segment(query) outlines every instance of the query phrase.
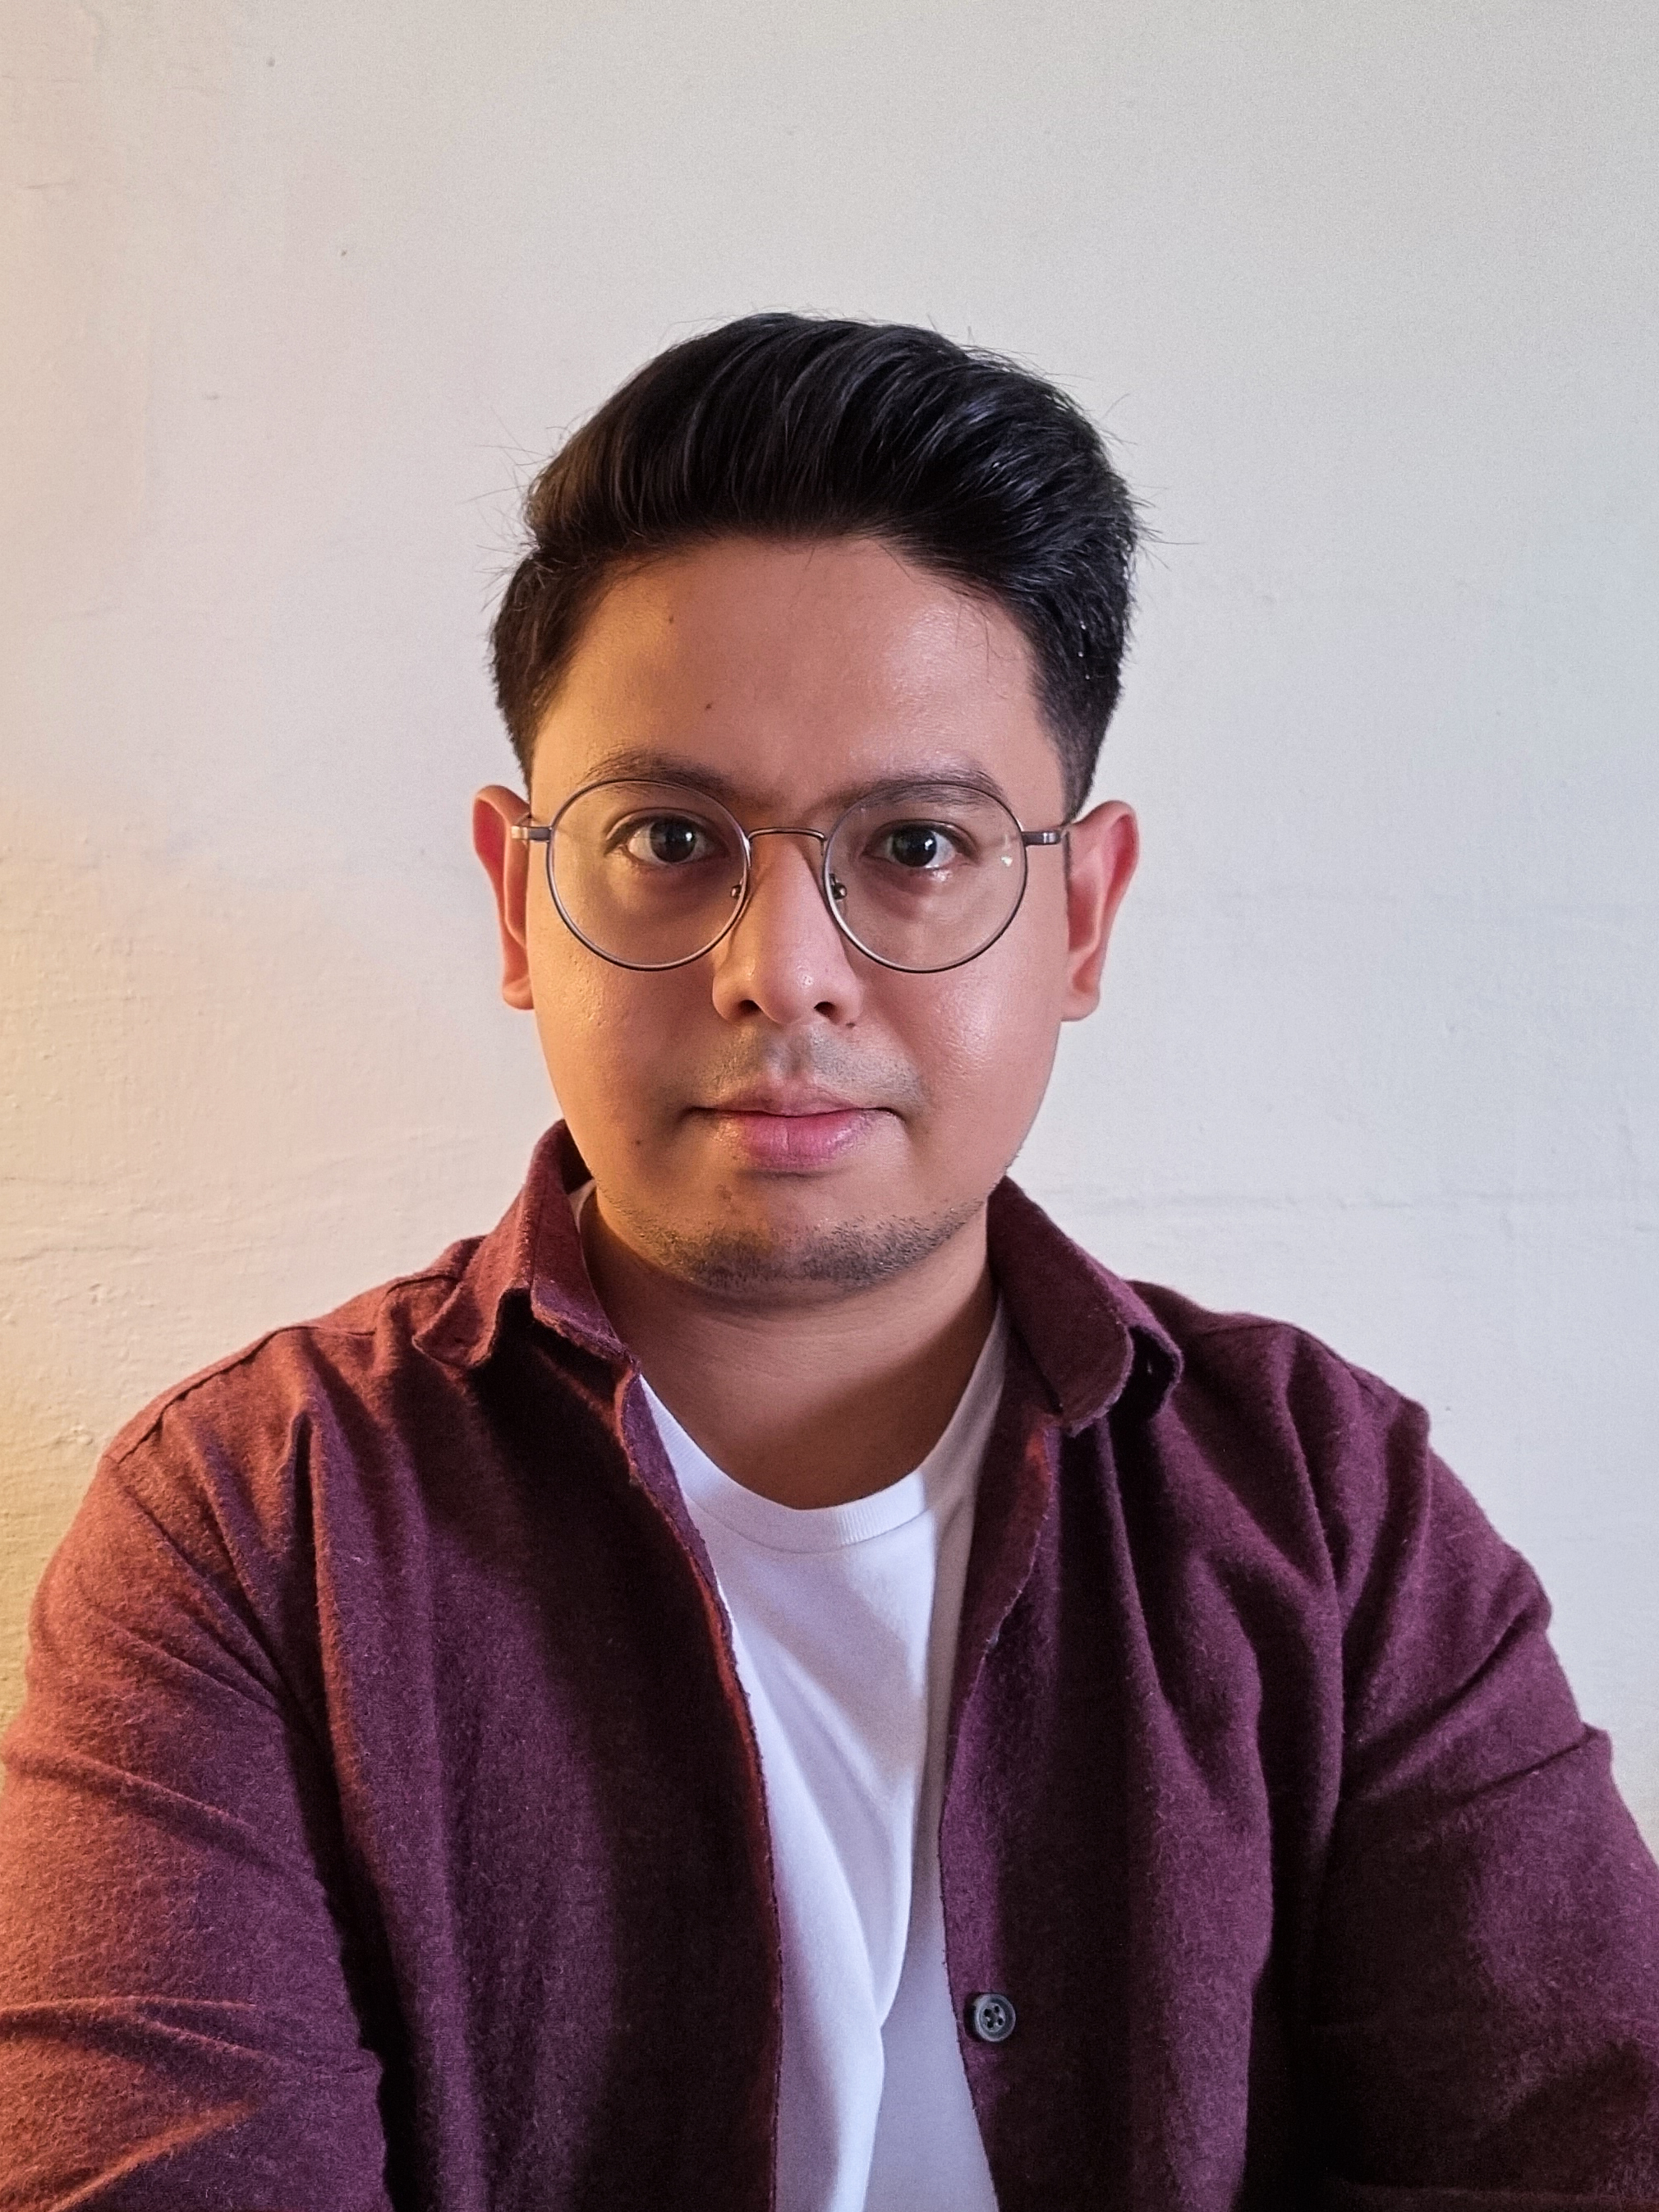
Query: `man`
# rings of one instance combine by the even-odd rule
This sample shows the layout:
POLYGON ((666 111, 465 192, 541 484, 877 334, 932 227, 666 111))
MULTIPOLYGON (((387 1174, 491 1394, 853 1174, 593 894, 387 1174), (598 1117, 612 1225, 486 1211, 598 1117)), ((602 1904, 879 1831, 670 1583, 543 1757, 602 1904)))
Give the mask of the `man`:
POLYGON ((918 330, 757 317, 670 350, 626 386, 549 466, 495 634, 499 694, 527 784, 479 795, 474 836, 496 896, 507 1000, 533 1012, 563 1116, 501 1227, 316 1323, 278 1332, 169 1395, 118 1437, 42 1587, 1 1814, 0 2203, 25 2208, 764 2208, 802 2212, 1659 2204, 1659 1881, 1547 1646, 1540 1589, 1428 1448, 1423 1413, 1295 1331, 1116 1280, 1003 1179, 1042 1099, 1060 1024, 1089 1013, 1137 844, 1126 806, 1084 808, 1125 638, 1133 511, 1087 422, 1038 379, 918 330))

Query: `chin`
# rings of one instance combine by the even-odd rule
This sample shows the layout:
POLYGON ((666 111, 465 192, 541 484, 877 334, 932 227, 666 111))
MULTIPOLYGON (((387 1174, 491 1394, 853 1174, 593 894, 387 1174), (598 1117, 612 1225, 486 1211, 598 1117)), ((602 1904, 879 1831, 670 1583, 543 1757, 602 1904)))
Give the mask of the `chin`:
POLYGON ((740 1298, 797 1289, 851 1291, 875 1286, 903 1273, 941 1248, 975 1217, 982 1201, 975 1198, 928 1217, 802 1224, 651 1221, 635 1229, 642 1247, 664 1271, 704 1291, 740 1298))

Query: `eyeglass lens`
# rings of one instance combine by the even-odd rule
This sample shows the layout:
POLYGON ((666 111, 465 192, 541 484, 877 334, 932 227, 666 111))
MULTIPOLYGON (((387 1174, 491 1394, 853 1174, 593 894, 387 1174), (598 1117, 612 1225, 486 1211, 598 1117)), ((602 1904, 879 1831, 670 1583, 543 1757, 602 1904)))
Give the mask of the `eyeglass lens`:
MULTIPOLYGON (((696 958, 720 939, 741 908, 748 878, 742 831, 726 809, 692 786, 626 779, 597 785, 574 797, 557 816, 547 856, 550 887, 563 918, 589 948, 621 964, 641 968, 672 967, 696 958)), ((848 938, 881 963, 920 973, 940 970, 971 958, 1001 934, 1019 904, 1025 882, 1025 850, 1018 823, 1000 801, 966 786, 919 784, 859 802, 836 823, 825 851, 823 872, 832 912, 848 938)))

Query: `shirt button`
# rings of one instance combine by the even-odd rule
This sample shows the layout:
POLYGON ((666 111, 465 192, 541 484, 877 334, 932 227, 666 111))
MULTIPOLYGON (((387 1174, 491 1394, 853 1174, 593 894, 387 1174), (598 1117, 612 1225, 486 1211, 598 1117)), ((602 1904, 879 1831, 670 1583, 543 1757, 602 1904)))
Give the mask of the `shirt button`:
POLYGON ((994 1991, 970 1996, 965 2006, 965 2020, 969 2033, 977 2040, 992 2045, 1003 2043, 1012 2035, 1016 2023, 1016 2014, 1012 2002, 1006 1996, 994 1991))

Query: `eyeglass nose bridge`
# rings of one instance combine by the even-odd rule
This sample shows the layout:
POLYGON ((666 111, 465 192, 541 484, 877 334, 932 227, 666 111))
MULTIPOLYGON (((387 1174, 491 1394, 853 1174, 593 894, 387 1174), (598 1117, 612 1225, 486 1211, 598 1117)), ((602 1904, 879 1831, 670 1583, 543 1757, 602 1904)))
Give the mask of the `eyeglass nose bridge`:
POLYGON ((830 834, 809 828, 802 827, 774 826, 754 829, 744 832, 747 842, 750 844, 763 837, 775 836, 798 836, 813 838, 823 847, 827 846, 830 834))
POLYGON ((842 934, 855 944, 836 902, 845 897, 845 890, 828 871, 828 848, 831 834, 805 826, 773 825, 743 830, 745 850, 745 865, 743 884, 736 889, 737 905, 721 936, 728 936, 749 906, 755 887, 751 847, 761 838, 771 836, 799 836, 812 839, 820 846, 818 872, 821 891, 830 915, 842 934))

